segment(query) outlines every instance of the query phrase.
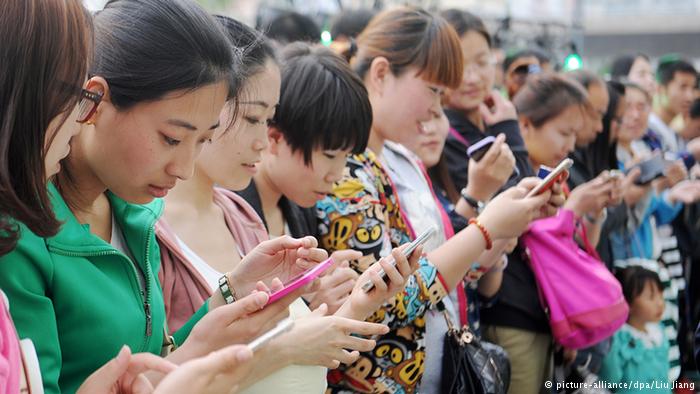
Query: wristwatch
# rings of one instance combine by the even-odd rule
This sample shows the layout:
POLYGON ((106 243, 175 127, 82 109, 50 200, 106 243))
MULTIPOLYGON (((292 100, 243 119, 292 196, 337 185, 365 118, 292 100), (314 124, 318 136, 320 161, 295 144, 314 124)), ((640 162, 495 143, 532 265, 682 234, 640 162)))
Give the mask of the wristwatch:
POLYGON ((466 190, 466 188, 463 188, 460 193, 461 196, 465 201, 469 205, 475 210, 477 214, 480 214, 484 209, 486 205, 484 202, 477 200, 469 195, 466 190))

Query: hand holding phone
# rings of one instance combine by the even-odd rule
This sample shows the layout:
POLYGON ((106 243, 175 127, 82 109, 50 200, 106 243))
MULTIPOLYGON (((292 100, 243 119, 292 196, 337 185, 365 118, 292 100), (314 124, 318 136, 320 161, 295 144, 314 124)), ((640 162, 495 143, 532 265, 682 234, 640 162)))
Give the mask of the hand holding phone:
POLYGON ((289 280, 282 289, 270 295, 267 305, 273 303, 291 293, 299 288, 308 284, 317 278, 324 272, 332 266, 334 262, 331 257, 301 274, 289 280))
POLYGON ((625 174, 620 170, 612 169, 614 170, 610 170, 608 176, 609 180, 614 181, 618 180, 622 180, 625 176, 625 174))
MULTIPOLYGON (((431 227, 421 234, 413 241, 409 245, 403 252, 404 256, 410 257, 414 250, 419 246, 425 243, 436 231, 435 227, 431 227)), ((362 289, 365 293, 371 291, 374 287, 374 282, 368 281, 362 285, 362 289)), ((386 274, 382 268, 379 272, 379 274, 382 278, 386 278, 386 274)), ((397 264, 394 259, 390 257, 391 261, 390 262, 393 267, 397 264)))
POLYGON ((666 169, 666 164, 662 156, 657 153, 650 158, 635 165, 629 168, 627 172, 631 171, 633 168, 638 167, 641 172, 640 176, 635 180, 635 184, 641 186, 648 184, 658 178, 663 177, 666 169))
POLYGON ((566 176, 566 172, 570 169, 573 164, 573 160, 568 158, 560 162, 555 169, 548 173, 542 181, 534 188, 528 193, 527 197, 531 197, 543 193, 548 190, 551 189, 554 184, 562 181, 562 178, 566 176))

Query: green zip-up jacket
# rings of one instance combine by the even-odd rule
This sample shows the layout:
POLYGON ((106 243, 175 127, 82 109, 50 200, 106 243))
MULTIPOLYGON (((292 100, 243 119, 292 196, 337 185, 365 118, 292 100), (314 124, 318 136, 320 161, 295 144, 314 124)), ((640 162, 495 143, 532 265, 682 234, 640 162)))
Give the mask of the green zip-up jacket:
MULTIPOLYGON (((51 238, 40 238, 20 224, 21 237, 14 251, 0 259, 0 287, 7 295, 13 320, 21 338, 30 338, 35 345, 40 364, 45 392, 50 394, 75 392, 85 378, 116 355, 125 343, 135 352, 161 353, 165 315, 162 293, 157 277, 160 261, 160 254, 154 233, 154 225, 163 211, 163 202, 158 199, 147 205, 130 204, 109 193, 108 197, 116 220, 134 259, 134 263, 125 255, 89 231, 89 226, 80 224, 54 186, 50 184, 49 189, 55 215, 63 224, 59 233, 51 238), (141 281, 145 281, 145 292, 142 292, 141 281), (138 275, 135 263, 144 275, 138 275)), ((181 343, 188 334, 191 327, 208 310, 207 303, 177 335, 175 340, 181 343)))

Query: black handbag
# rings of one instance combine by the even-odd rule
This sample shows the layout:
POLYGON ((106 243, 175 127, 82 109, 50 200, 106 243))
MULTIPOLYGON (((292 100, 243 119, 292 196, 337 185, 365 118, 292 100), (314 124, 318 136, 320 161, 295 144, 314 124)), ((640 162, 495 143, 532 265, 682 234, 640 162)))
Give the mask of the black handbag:
MULTIPOLYGON (((444 339, 441 382, 441 393, 448 394, 506 394, 510 383, 510 362, 507 354, 504 349, 495 344, 481 340, 472 332, 467 323, 459 329, 454 325, 443 303, 439 302, 436 307, 443 315, 446 321, 448 330, 444 339)), ((466 298, 465 294, 460 294, 460 308, 466 308, 466 298), (464 297, 464 305, 461 304, 464 297)))

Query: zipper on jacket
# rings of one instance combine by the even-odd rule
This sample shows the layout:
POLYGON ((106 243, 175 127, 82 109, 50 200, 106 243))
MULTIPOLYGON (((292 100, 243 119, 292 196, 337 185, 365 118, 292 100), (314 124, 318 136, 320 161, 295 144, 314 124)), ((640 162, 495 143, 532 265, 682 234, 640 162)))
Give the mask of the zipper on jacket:
POLYGON ((144 309, 146 313, 146 336, 150 337, 152 333, 152 318, 151 314, 150 303, 146 302, 144 304, 144 309))
POLYGON ((146 336, 151 336, 152 332, 152 316, 151 312, 149 295, 148 286, 150 282, 147 276, 149 272, 143 272, 139 273, 133 262, 131 264, 134 269, 140 293, 146 319, 146 325, 145 332, 146 336), (146 283, 142 282, 142 275, 146 281, 146 283))
POLYGON ((149 258, 150 254, 151 240, 154 236, 155 228, 153 223, 151 223, 145 242, 146 246, 145 251, 144 265, 145 267, 146 291, 144 303, 144 309, 146 313, 146 336, 147 340, 144 345, 146 345, 152 334, 152 317, 151 313, 152 293, 150 290, 152 283, 152 272, 149 258))
MULTIPOLYGON (((152 334, 152 317, 150 305, 151 303, 151 295, 148 287, 150 283, 150 276, 151 270, 148 261, 148 248, 146 254, 146 259, 145 263, 146 267, 146 272, 144 275, 147 281, 146 286, 142 285, 140 276, 137 270, 136 263, 122 253, 116 250, 93 253, 79 253, 61 250, 60 253, 67 256, 78 257, 102 257, 112 255, 120 256, 125 258, 128 261, 139 287, 138 292, 143 304, 146 324, 145 331, 146 336, 143 339, 140 351, 146 351, 146 346, 150 337, 152 334)), ((149 238, 147 241, 147 247, 150 247, 150 235, 153 231, 152 226, 149 234, 149 238)))

